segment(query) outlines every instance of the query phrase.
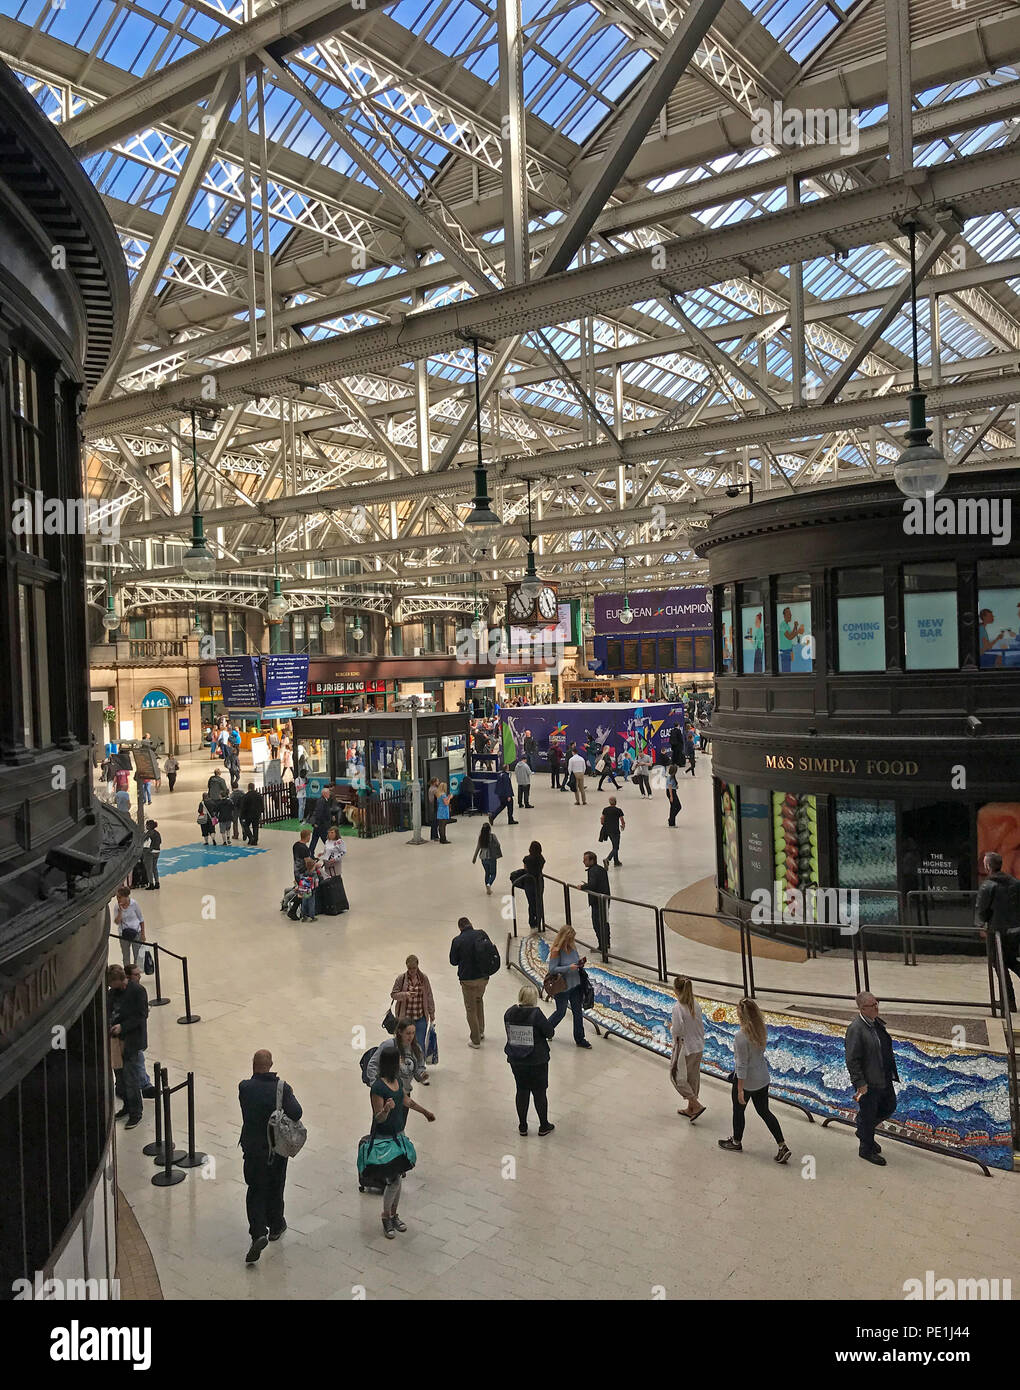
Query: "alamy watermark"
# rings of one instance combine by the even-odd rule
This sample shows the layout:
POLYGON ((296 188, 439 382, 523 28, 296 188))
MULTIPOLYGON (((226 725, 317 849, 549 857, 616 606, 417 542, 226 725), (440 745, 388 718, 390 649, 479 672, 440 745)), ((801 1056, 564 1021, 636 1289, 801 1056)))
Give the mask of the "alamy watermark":
POLYGON ((751 925, 800 925, 812 923, 838 928, 841 935, 856 935, 860 928, 860 894, 858 889, 824 888, 813 886, 802 889, 793 886, 785 887, 777 880, 771 887, 754 889, 749 896, 753 905, 750 917, 751 925))
POLYGON ((856 154, 860 147, 859 111, 852 108, 786 108, 777 100, 770 105, 756 108, 752 113, 751 144, 760 147, 769 146, 778 148, 811 145, 824 145, 836 147, 848 154, 856 154))
POLYGON ((1012 1301, 1011 1279, 990 1278, 962 1278, 938 1277, 934 1271, 927 1270, 923 1279, 915 1277, 903 1281, 904 1300, 953 1301, 1012 1301))
POLYGON ((906 535, 943 536, 987 536, 995 546, 1009 545, 1011 538, 1011 499, 1004 498, 938 497, 931 491, 922 498, 907 498, 903 504, 903 530, 906 535))
POLYGON ((34 490, 30 495, 18 498, 13 502, 11 531, 16 535, 88 535, 110 545, 119 543, 121 518, 125 508, 119 499, 105 501, 90 497, 69 498, 47 497, 39 490, 34 490))

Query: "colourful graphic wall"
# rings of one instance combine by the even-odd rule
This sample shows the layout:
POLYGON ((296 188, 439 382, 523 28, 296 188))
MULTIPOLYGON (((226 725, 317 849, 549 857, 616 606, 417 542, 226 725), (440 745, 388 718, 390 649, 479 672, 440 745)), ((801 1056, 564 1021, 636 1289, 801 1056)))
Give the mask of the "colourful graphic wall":
POLYGON ((541 763, 545 763, 550 743, 555 743, 565 750, 572 741, 583 755, 586 747, 607 748, 618 759, 624 748, 641 751, 647 743, 657 762, 668 761, 671 730, 684 730, 683 706, 676 704, 589 703, 527 706, 502 710, 504 761, 509 751, 511 739, 517 756, 522 754, 525 732, 529 730, 537 742, 541 763))
MULTIPOLYGON (((990 1166, 1012 1170, 1013 1158, 1006 1059, 996 1053, 892 1036, 899 1076, 897 1111, 884 1128, 973 1156, 990 1166)), ((767 1057, 772 1078, 771 1093, 819 1116, 854 1121, 856 1112, 844 1058, 844 1025, 765 1010, 769 1039, 767 1057)), ((674 998, 669 986, 640 978, 596 961, 586 967, 595 992, 595 1005, 585 1015, 605 1030, 649 1047, 668 1058, 671 1051, 669 1028, 674 998)), ((733 1070, 733 1039, 738 1029, 735 1006, 698 995, 705 1022, 704 1073, 723 1079, 733 1070)), ((539 988, 546 973, 550 942, 541 936, 522 939, 519 962, 522 970, 539 988)))

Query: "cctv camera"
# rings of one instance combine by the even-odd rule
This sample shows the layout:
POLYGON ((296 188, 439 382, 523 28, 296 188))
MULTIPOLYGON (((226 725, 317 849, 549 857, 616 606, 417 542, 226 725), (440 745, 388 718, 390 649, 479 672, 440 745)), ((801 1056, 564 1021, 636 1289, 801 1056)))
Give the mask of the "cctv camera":
POLYGON ((47 853, 45 862, 47 866, 72 876, 86 876, 100 871, 103 866, 103 861, 92 856, 66 847, 54 846, 47 853))
POLYGON ((976 734, 983 728, 982 721, 973 715, 969 715, 967 718, 968 731, 972 736, 976 734))
POLYGON ((730 485, 725 489, 727 497, 732 498, 738 497, 741 489, 736 485, 730 485))

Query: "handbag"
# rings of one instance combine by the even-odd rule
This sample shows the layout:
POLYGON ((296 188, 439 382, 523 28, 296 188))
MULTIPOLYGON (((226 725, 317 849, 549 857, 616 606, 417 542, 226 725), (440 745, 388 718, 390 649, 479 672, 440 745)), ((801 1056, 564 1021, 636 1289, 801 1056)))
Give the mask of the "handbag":
POLYGON ((143 973, 146 975, 152 975, 155 969, 154 958, 154 953, 148 946, 144 946, 142 953, 142 959, 143 973))
POLYGON ((436 1028, 434 1024, 430 1024, 427 1032, 424 1052, 426 1061, 429 1066, 434 1066, 438 1064, 439 1058, 438 1037, 436 1028))
POLYGON ((547 998, 551 999, 565 991, 567 987, 566 979, 562 974, 548 973, 544 979, 542 988, 547 998))
POLYGON ((382 1022, 381 1027, 391 1035, 395 1033, 397 1027, 398 1021, 391 1008, 389 1008, 382 1022))
POLYGON ((307 1139, 307 1130, 301 1121, 290 1118, 283 1109, 283 1079, 278 1079, 276 1095, 276 1106, 267 1123, 267 1135, 270 1154, 288 1158, 297 1156, 307 1139))
POLYGON ((583 966, 578 968, 581 996, 580 994, 582 1009, 590 1009, 594 1007, 595 998, 594 990, 587 972, 583 966))
POLYGON ((123 1065, 123 1045, 119 1037, 110 1037, 110 1055, 111 1065, 114 1070, 119 1070, 123 1065))

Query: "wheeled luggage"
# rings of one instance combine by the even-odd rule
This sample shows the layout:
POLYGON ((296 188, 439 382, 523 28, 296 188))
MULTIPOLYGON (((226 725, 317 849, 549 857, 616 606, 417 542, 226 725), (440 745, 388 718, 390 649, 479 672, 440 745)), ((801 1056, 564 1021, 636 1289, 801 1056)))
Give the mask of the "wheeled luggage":
POLYGON ((317 888, 317 913, 332 916, 349 910, 349 903, 345 890, 342 876, 338 875, 321 880, 317 888))

